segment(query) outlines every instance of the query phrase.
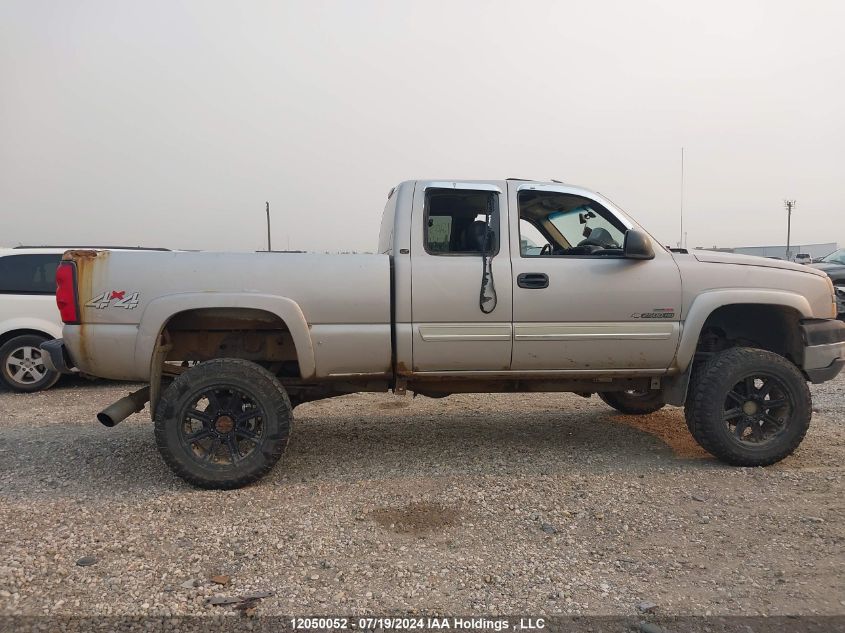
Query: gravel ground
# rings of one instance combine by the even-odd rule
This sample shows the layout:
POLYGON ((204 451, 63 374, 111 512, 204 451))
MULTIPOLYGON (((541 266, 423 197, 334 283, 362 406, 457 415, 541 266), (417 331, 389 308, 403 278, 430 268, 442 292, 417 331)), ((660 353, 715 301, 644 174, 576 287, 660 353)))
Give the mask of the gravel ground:
POLYGON ((148 416, 139 413, 112 430, 95 423, 94 413, 130 390, 127 385, 66 380, 49 392, 29 395, 0 392, 0 614, 221 614, 241 608, 257 614, 380 614, 413 611, 456 613, 634 614, 644 600, 664 614, 845 614, 845 508, 843 504, 845 377, 813 389, 816 412, 810 432, 795 456, 767 469, 730 468, 715 461, 694 444, 676 407, 640 418, 621 416, 598 401, 569 394, 463 395, 440 400, 365 394, 305 405, 296 409, 296 424, 286 456, 268 478, 246 489, 224 492, 194 490, 171 474, 157 453, 148 416), (218 606, 208 599, 250 595, 254 599, 218 606))

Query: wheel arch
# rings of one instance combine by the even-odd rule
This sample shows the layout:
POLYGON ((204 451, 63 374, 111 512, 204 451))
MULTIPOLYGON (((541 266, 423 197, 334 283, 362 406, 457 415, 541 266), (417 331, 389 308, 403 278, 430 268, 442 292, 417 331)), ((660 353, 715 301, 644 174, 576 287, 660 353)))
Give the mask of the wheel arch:
MULTIPOLYGON (((800 362, 801 345, 799 328, 788 328, 786 324, 813 317, 813 311, 807 299, 801 295, 785 291, 758 289, 732 289, 701 293, 693 302, 684 321, 682 334, 676 357, 677 370, 684 372, 692 362, 703 333, 713 324, 731 326, 734 333, 741 334, 749 330, 758 335, 761 328, 761 319, 768 325, 776 324, 788 335, 782 348, 785 353, 772 349, 796 362, 800 362)), ((763 345, 764 350, 778 345, 763 345)))
MULTIPOLYGON (((219 318, 234 322, 241 321, 241 326, 237 328, 246 331, 259 328, 258 323, 278 324, 289 334, 294 347, 301 378, 313 378, 316 368, 309 326, 298 304, 290 299, 271 295, 235 293, 186 293, 173 296, 162 297, 151 302, 146 307, 139 323, 135 351, 135 363, 141 374, 155 375, 156 352, 163 335, 175 323, 181 323, 181 327, 190 327, 191 318, 196 318, 197 330, 204 331, 206 325, 219 318)), ((210 357, 221 357, 227 355, 221 353, 210 357)))
POLYGON ((62 334, 62 330, 61 326, 44 321, 35 321, 29 319, 24 322, 19 322, 11 321, 4 324, 3 330, 0 334, 0 345, 4 344, 9 340, 17 336, 30 335, 42 336, 51 339, 61 338, 62 334))
POLYGON ((811 318, 813 313, 808 301, 801 295, 785 291, 753 289, 732 289, 705 292, 696 297, 684 321, 682 333, 675 359, 675 374, 667 378, 664 387, 664 402, 681 407, 686 401, 695 357, 704 336, 712 326, 725 329, 726 324, 731 325, 724 334, 735 339, 753 339, 761 348, 778 353, 800 366, 803 358, 803 347, 797 323, 801 318, 811 318), (761 321, 773 327, 760 341, 761 321))

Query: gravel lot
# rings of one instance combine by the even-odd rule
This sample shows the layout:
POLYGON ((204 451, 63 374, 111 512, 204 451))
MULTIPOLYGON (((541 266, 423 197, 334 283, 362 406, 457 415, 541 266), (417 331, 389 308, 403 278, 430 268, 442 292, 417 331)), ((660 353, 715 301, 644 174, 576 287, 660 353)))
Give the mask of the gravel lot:
POLYGON ((196 491, 171 474, 157 453, 148 416, 139 413, 112 430, 98 425, 93 414, 131 389, 126 385, 66 380, 49 392, 27 395, 0 392, 0 614, 220 614, 239 609, 260 614, 380 614, 412 611, 459 613, 636 614, 639 602, 653 602, 663 614, 845 614, 845 507, 842 499, 845 452, 845 377, 813 389, 816 412, 810 432, 796 455, 767 469, 738 469, 721 465, 701 451, 688 435, 680 409, 670 408, 642 418, 621 416, 597 400, 566 394, 453 396, 443 400, 377 395, 357 395, 300 406, 288 452, 274 472, 259 484, 234 492, 196 491), (208 598, 243 596, 257 591, 273 594, 219 607, 208 598), (89 567, 76 564, 83 556, 95 559, 89 567))

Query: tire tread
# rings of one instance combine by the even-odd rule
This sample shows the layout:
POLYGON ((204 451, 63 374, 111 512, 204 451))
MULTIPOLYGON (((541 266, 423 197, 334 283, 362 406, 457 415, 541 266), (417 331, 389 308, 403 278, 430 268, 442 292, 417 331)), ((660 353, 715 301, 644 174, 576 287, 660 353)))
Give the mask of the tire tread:
POLYGON ((290 433, 290 425, 292 421, 292 407, 286 391, 276 377, 266 369, 250 361, 234 358, 212 359, 200 364, 179 375, 163 392, 154 417, 156 445, 167 466, 177 475, 194 486, 210 489, 233 489, 243 487, 265 476, 275 465, 284 453, 290 433), (276 391, 280 399, 280 403, 275 412, 288 420, 287 434, 281 442, 271 442, 272 451, 261 450, 266 460, 262 467, 242 476, 233 476, 227 479, 211 480, 198 477, 184 467, 179 457, 170 449, 166 434, 167 425, 173 421, 169 418, 179 409, 178 401, 191 387, 192 382, 201 367, 203 373, 217 369, 222 373, 237 371, 254 374, 256 380, 266 380, 271 388, 276 391))
POLYGON ((694 384, 690 386, 691 392, 685 407, 685 415, 691 434, 704 449, 724 462, 737 466, 765 466, 778 462, 794 452, 803 439, 808 429, 812 412, 812 403, 810 391, 802 374, 789 360, 773 352, 750 347, 735 347, 716 354, 701 368, 694 384), (727 440, 719 427, 723 422, 720 416, 717 421, 708 408, 707 404, 720 406, 724 399, 720 380, 741 367, 749 367, 761 364, 782 368, 791 379, 799 395, 793 415, 798 418, 794 423, 798 424, 798 432, 781 446, 773 446, 768 452, 752 455, 741 451, 739 447, 727 440))

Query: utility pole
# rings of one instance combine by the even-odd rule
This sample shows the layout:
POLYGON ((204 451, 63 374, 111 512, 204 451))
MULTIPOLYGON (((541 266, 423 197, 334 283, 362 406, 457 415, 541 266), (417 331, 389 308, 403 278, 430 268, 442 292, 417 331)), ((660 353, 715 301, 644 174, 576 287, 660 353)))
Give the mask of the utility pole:
POLYGON ((270 217, 269 203, 267 200, 266 205, 266 211, 267 233, 267 249, 269 253, 272 250, 271 245, 270 217))
POLYGON ((785 255, 787 261, 791 261, 790 247, 791 233, 791 216, 792 210, 796 204, 796 200, 790 200, 786 199, 788 200, 784 200, 784 205, 788 212, 788 225, 787 238, 786 251, 785 255))

